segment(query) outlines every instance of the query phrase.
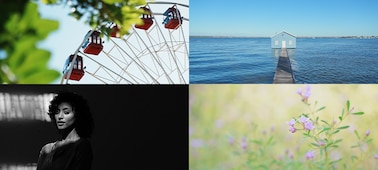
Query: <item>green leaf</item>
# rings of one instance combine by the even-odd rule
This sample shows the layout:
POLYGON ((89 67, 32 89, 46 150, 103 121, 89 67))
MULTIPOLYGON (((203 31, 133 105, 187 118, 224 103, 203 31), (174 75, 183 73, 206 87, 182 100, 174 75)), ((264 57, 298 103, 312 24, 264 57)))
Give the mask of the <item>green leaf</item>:
POLYGON ((273 140, 273 136, 271 136, 266 143, 268 146, 273 140))
POLYGON ((6 38, 6 46, 5 48, 8 56, 3 63, 8 67, 10 72, 14 78, 9 78, 9 73, 7 78, 0 78, 1 82, 0 83, 6 83, 45 84, 50 83, 60 76, 60 72, 48 68, 48 62, 50 58, 50 52, 37 48, 37 43, 47 37, 51 31, 58 29, 58 22, 56 21, 43 19, 39 16, 37 3, 32 2, 28 2, 23 12, 24 13, 16 13, 9 18, 5 25, 5 33, 0 33, 2 38, 4 34, 10 38, 6 38))
POLYGON ((346 103, 347 108, 348 112, 350 109, 350 101, 348 99, 346 103))
POLYGON ((340 116, 338 117, 341 122, 342 120, 342 116, 340 116))
POLYGON ((355 115, 363 115, 365 113, 363 112, 356 112, 351 114, 355 115))
POLYGON ((320 108, 315 111, 318 112, 325 109, 327 107, 324 106, 320 108))
POLYGON ((310 144, 316 147, 319 147, 319 144, 315 143, 312 143, 310 144))
POLYGON ((357 138, 360 140, 360 137, 357 131, 358 130, 354 130, 354 132, 357 138))
POLYGON ((326 124, 326 125, 330 126, 330 124, 324 120, 322 120, 320 121, 326 124))
POLYGON ((252 140, 252 142, 258 144, 258 145, 262 145, 262 142, 258 140, 252 140))
POLYGON ((332 165, 342 160, 342 158, 339 159, 328 163, 330 164, 328 165, 332 165))
POLYGON ((338 130, 345 129, 346 129, 350 127, 349 125, 345 126, 339 127, 337 128, 338 130))
POLYGON ((352 161, 357 160, 358 160, 358 157, 354 155, 351 156, 352 161))
POLYGON ((331 134, 335 134, 339 132, 341 130, 336 130, 331 134))

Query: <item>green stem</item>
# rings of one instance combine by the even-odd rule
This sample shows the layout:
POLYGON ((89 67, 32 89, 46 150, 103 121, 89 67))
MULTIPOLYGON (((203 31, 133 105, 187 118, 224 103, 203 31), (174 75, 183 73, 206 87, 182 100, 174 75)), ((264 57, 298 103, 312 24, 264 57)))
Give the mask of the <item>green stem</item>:
POLYGON ((325 159, 325 164, 326 170, 330 169, 329 168, 328 161, 328 154, 327 149, 328 148, 324 147, 325 159))

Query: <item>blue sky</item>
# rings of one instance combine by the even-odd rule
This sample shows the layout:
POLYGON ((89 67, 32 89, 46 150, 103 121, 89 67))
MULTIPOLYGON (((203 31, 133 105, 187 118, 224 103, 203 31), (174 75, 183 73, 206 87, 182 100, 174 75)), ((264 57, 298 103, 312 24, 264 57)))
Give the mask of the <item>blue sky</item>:
POLYGON ((361 35, 368 36, 373 35, 378 36, 378 1, 374 0, 292 0, 288 1, 274 0, 237 0, 233 1, 215 0, 190 0, 190 15, 191 19, 190 26, 190 35, 213 36, 271 36, 280 31, 286 31, 297 36, 338 36, 361 35))

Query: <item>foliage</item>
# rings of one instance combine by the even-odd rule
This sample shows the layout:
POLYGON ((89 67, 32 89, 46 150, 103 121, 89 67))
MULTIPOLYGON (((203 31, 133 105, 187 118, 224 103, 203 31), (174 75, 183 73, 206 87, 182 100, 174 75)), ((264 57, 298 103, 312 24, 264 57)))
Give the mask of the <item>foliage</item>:
POLYGON ((111 31, 111 25, 117 25, 120 29, 120 36, 127 34, 132 25, 136 23, 141 23, 140 15, 144 13, 144 11, 136 7, 146 4, 145 0, 81 0, 42 0, 44 3, 52 5, 56 4, 63 5, 69 5, 72 11, 68 14, 78 20, 84 17, 86 23, 90 25, 91 27, 99 29, 102 33, 111 31))
POLYGON ((39 15, 37 6, 35 3, 28 1, 9 1, 2 5, 3 16, 0 20, 2 26, 0 29, 0 49, 3 53, 4 56, 0 58, 0 83, 36 84, 49 83, 59 77, 59 72, 48 68, 47 66, 50 56, 50 52, 36 47, 37 42, 46 38, 49 33, 57 29, 59 24, 57 21, 41 19, 39 15))

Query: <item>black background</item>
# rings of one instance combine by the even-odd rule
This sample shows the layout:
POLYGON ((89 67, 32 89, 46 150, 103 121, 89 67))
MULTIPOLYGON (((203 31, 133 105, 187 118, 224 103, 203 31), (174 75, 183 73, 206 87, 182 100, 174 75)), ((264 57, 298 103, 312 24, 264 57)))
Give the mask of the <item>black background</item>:
MULTIPOLYGON (((92 169, 144 169, 148 168, 159 169, 188 169, 188 85, 74 85, 1 85, 0 92, 5 92, 13 94, 31 94, 54 93, 61 90, 76 92, 88 100, 89 105, 95 120, 95 127, 93 135, 91 139, 94 157, 92 169)), ((21 164, 36 163, 38 159, 39 151, 44 144, 55 141, 58 137, 51 123, 37 120, 20 120, 6 121, 4 120, 0 122, 0 164, 21 164)))

